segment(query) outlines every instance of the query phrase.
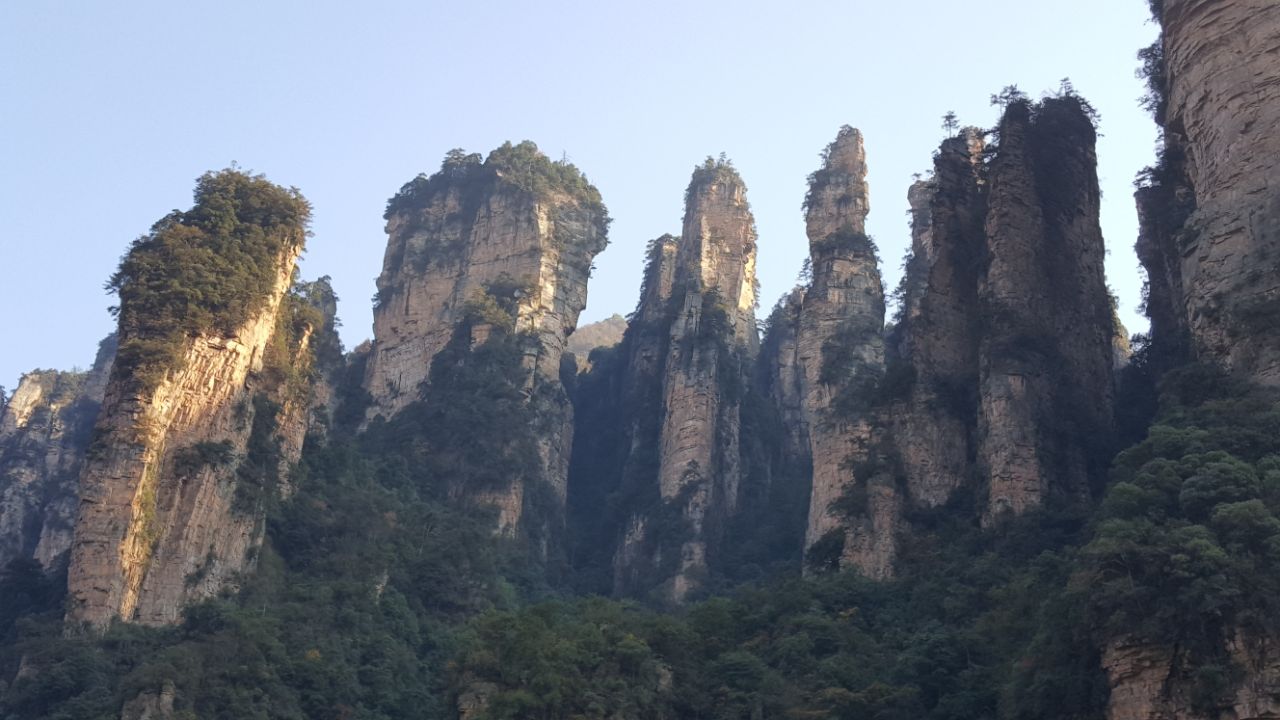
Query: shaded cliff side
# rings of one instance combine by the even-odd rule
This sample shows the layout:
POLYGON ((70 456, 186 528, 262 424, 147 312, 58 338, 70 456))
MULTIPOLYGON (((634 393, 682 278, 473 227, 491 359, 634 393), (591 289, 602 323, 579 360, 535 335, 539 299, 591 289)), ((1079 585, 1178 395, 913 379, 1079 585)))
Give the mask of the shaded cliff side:
POLYGON ((1280 83, 1276 82, 1275 53, 1280 50, 1280 6, 1266 0, 1164 0, 1152 4, 1163 29, 1160 41, 1142 54, 1153 93, 1149 100, 1164 133, 1161 161, 1148 172, 1137 195, 1142 229, 1136 249, 1148 273, 1148 306, 1154 338, 1169 356, 1188 349, 1200 360, 1213 361, 1269 385, 1280 384, 1280 286, 1275 282, 1280 254, 1280 193, 1275 182, 1280 146, 1280 83))
POLYGON ((987 265, 978 290, 984 325, 980 362, 979 458, 988 480, 987 520, 1007 510, 1017 513, 1043 503, 1052 493, 1064 498, 1088 498, 1091 480, 1103 477, 1112 427, 1114 317, 1103 271, 1105 249, 1099 223, 1099 193, 1096 169, 1096 131, 1081 100, 1069 94, 1034 104, 1011 102, 1001 120, 996 154, 990 165, 986 223, 987 265))
POLYGON ((805 206, 812 278, 801 300, 795 333, 795 364, 799 368, 803 414, 808 437, 812 476, 805 544, 809 549, 820 542, 830 546, 843 562, 855 565, 874 578, 887 575, 893 562, 891 544, 896 520, 896 493, 867 463, 873 438, 873 410, 866 395, 884 376, 884 296, 874 244, 865 234, 865 219, 869 209, 864 148, 861 133, 845 125, 822 154, 823 166, 811 176, 805 206), (841 497, 854 495, 865 499, 866 512, 846 513, 834 506, 841 497))
POLYGON ((92 368, 86 372, 34 371, 23 376, 0 416, 0 568, 17 558, 37 560, 48 572, 62 563, 70 546, 76 511, 79 474, 103 397, 115 350, 114 335, 103 340, 92 368))
POLYGON ((134 243, 110 284, 119 294, 119 347, 80 482, 80 498, 68 575, 68 620, 100 627, 117 618, 152 624, 173 623, 186 603, 213 595, 253 566, 262 531, 262 505, 277 492, 283 459, 296 461, 300 443, 281 441, 299 432, 280 423, 306 424, 306 415, 289 409, 310 405, 313 334, 326 324, 308 303, 290 294, 295 262, 303 247, 310 207, 296 190, 284 190, 260 178, 229 170, 200 177, 192 210, 170 214, 134 243))
MULTIPOLYGON (((1015 94, 1006 105, 993 147, 985 148, 981 131, 969 130, 942 142, 932 176, 910 187, 913 244, 899 292, 900 313, 886 337, 882 330, 884 302, 873 246, 861 232, 867 207, 860 135, 846 127, 824 155, 824 167, 813 175, 806 205, 813 275, 794 324, 765 346, 786 348, 786 333, 794 331, 813 469, 807 540, 809 569, 851 566, 876 579, 892 575, 900 535, 909 529, 908 515, 947 504, 961 491, 980 498, 983 523, 1038 507, 1051 497, 1070 504, 1098 491, 1110 449, 1118 329, 1104 277, 1093 126, 1086 103, 1068 92, 1034 104, 1015 94)), ((775 388, 787 388, 786 362, 776 362, 775 388)), ((784 417, 793 400, 774 392, 784 417)))
MULTIPOLYGON (((487 159, 453 150, 437 173, 412 180, 389 201, 386 214, 388 243, 374 311, 374 340, 363 383, 371 399, 368 416, 390 418, 414 401, 431 401, 429 382, 433 362, 479 305, 503 304, 502 312, 512 317, 511 340, 521 345, 524 391, 538 404, 540 473, 563 505, 572 440, 572 409, 560 380, 561 359, 586 299, 587 282, 594 256, 605 248, 608 216, 599 194, 572 165, 550 161, 530 142, 499 147, 487 159)), ((483 490, 481 502, 499 507, 499 528, 513 533, 522 516, 522 487, 515 481, 509 488, 483 490)))
MULTIPOLYGON (((1156 718, 1263 718, 1280 716, 1280 630, 1263 598, 1272 596, 1274 559, 1262 552, 1262 538, 1280 531, 1272 516, 1276 505, 1266 488, 1275 433, 1249 429, 1269 416, 1275 394, 1240 381, 1244 379, 1272 387, 1280 383, 1280 263, 1280 192, 1275 181, 1280 150, 1280 72, 1274 59, 1280 50, 1280 5, 1259 0, 1163 0, 1151 3, 1163 32, 1155 44, 1140 53, 1151 92, 1146 101, 1163 133, 1158 162, 1141 174, 1135 194, 1141 227, 1135 248, 1147 275, 1145 310, 1151 322, 1151 345, 1144 358, 1169 395, 1204 399, 1199 411, 1162 412, 1167 422, 1192 425, 1200 435, 1188 446, 1169 433, 1152 431, 1152 438, 1174 438, 1144 455, 1156 458, 1121 475, 1113 493, 1138 487, 1158 498, 1160 485, 1184 488, 1175 501, 1148 502, 1149 510, 1116 503, 1111 526, 1143 521, 1158 529, 1177 523, 1179 540, 1196 532, 1204 539, 1195 556, 1231 558, 1208 585, 1218 593, 1237 592, 1214 613, 1186 613, 1157 629, 1142 623, 1155 601, 1107 626, 1101 642, 1111 691, 1107 712, 1109 720, 1148 720, 1156 718), (1169 371, 1190 360, 1228 370, 1232 378, 1193 368, 1169 371), (1161 465, 1161 457, 1177 460, 1176 466, 1161 465)), ((1140 588, 1159 584, 1161 598, 1172 597, 1188 608, 1206 570, 1164 566, 1151 554, 1135 584, 1140 588)), ((1169 536, 1149 531, 1138 537, 1143 545, 1169 542, 1169 536)), ((1117 594, 1114 581, 1102 600, 1117 594)), ((1102 564, 1101 577, 1114 567, 1102 564)))
POLYGON ((640 300, 619 346, 596 355, 591 373, 581 376, 576 396, 581 417, 579 443, 575 448, 571 510, 579 521, 574 562, 588 586, 627 595, 655 593, 666 600, 680 600, 706 581, 728 524, 738 512, 744 476, 768 485, 766 461, 743 460, 754 443, 744 451, 742 406, 750 393, 758 342, 756 326, 755 228, 742 179, 728 161, 708 159, 694 171, 685 195, 685 216, 680 238, 665 235, 650 243, 640 300))

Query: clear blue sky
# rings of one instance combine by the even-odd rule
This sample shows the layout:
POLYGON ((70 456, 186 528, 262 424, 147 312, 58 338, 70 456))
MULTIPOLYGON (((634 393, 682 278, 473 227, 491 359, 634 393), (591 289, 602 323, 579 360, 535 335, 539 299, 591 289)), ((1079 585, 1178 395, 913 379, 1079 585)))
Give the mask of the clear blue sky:
POLYGON ((896 285, 908 237, 906 193, 912 173, 928 170, 944 112, 954 109, 964 124, 993 125, 988 95, 1011 83, 1035 96, 1067 77, 1102 113, 1101 165, 1109 281, 1121 298, 1123 320, 1137 329, 1141 275, 1131 249, 1137 228, 1130 181, 1153 158, 1154 125, 1138 107, 1135 52, 1156 36, 1143 0, 983 0, 728 2, 482 2, 227 1, 212 3, 133 0, 126 2, 0 2, 0 384, 12 389, 21 373, 32 368, 86 366, 112 324, 103 285, 128 243, 171 209, 189 207, 195 177, 233 162, 303 191, 315 206, 312 240, 302 270, 304 277, 333 276, 348 348, 371 334, 370 301, 386 242, 381 215, 386 199, 417 173, 434 171, 450 147, 486 152, 506 140, 532 139, 553 159, 566 155, 599 187, 614 219, 610 248, 599 257, 584 322, 633 309, 646 240, 680 228, 682 194, 693 166, 707 155, 726 152, 745 178, 759 228, 762 314, 792 285, 807 251, 800 204, 819 152, 844 123, 862 129, 868 145, 872 212, 867 225, 881 247, 887 287, 896 285))

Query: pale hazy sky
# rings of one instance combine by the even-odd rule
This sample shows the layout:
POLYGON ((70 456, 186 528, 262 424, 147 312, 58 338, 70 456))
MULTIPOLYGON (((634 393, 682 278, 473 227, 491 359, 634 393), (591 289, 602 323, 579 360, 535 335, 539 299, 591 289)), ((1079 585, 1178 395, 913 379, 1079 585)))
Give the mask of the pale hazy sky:
POLYGON ((1109 278, 1131 331, 1144 325, 1137 312, 1142 279, 1132 249, 1137 227, 1130 182, 1153 158, 1154 126, 1138 105, 1135 52, 1155 38, 1144 0, 984 0, 978 4, 939 0, 566 2, 233 0, 215 2, 0 1, 0 384, 12 390, 24 370, 89 365, 98 341, 113 326, 103 285, 128 243, 171 209, 189 207, 195 177, 235 161, 281 184, 298 186, 316 207, 303 277, 333 276, 348 348, 370 335, 373 288, 386 241, 381 216, 386 199, 420 171, 433 172, 450 147, 486 153, 506 140, 532 139, 553 159, 567 155, 600 189, 614 219, 610 247, 598 259, 584 322, 632 310, 638 290, 644 243, 680 227, 682 194, 694 165, 709 154, 727 153, 745 178, 758 226, 762 316, 792 286, 807 250, 800 204, 819 152, 845 123, 862 129, 867 143, 872 209, 867 228, 880 245, 887 288, 895 287, 908 237, 906 192, 913 172, 927 171, 945 111, 955 110, 963 124, 994 125, 989 95, 1012 83, 1035 97, 1067 76, 1103 115, 1099 151, 1109 278))

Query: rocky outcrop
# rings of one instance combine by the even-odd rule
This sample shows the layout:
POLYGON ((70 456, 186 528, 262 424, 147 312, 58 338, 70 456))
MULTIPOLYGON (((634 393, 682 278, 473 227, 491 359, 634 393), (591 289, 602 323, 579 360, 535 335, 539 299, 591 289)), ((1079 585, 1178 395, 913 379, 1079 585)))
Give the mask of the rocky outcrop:
POLYGON ((77 504, 77 484, 94 422, 103 398, 115 350, 114 336, 102 341, 95 363, 89 372, 34 371, 23 376, 0 417, 0 568, 17 558, 33 558, 50 571, 63 561, 70 546, 77 504))
MULTIPOLYGON (((826 154, 824 168, 813 175, 807 204, 813 275, 794 325, 813 471, 806 543, 810 568, 855 566, 871 577, 891 576, 907 509, 925 510, 947 504, 963 486, 988 495, 984 521, 1038 507, 1046 498, 1083 499, 1106 462, 1116 363, 1127 352, 1103 275, 1093 128, 1084 101, 1068 93, 1034 104, 1015 98, 1008 106, 990 155, 979 130, 967 130, 945 141, 936 156, 933 176, 910 187, 913 245, 900 291, 901 311, 889 333, 882 334, 884 303, 873 247, 861 232, 867 207, 860 136, 845 128, 826 154)), ((788 345, 785 304, 777 337, 766 338, 766 348, 788 345)), ((786 389, 787 362, 774 362, 773 386, 786 389)), ((775 404, 787 414, 788 394, 774 391, 775 404)))
POLYGON ((805 378, 798 357, 798 334, 805 291, 804 287, 797 287, 779 301, 768 319, 759 358, 761 385, 778 412, 785 435, 783 448, 786 457, 802 464, 811 463, 808 419, 805 409, 805 378))
POLYGON ((985 248, 983 226, 985 203, 981 134, 971 129, 944 141, 936 155, 932 178, 918 182, 908 190, 912 216, 912 248, 905 275, 901 314, 894 332, 891 353, 892 367, 909 385, 906 395, 892 410, 892 428, 895 449, 900 459, 913 505, 933 508, 946 502, 967 479, 972 464, 978 378, 978 352, 980 332, 977 290, 985 248))
POLYGON ((1239 675, 1228 692, 1205 691, 1179 651, 1129 638, 1112 641, 1104 649, 1102 662, 1110 688, 1107 710, 1107 720, 1215 720, 1221 718, 1240 720, 1257 720, 1280 717, 1280 666, 1274 641, 1266 638, 1250 637, 1238 633, 1226 642, 1224 650, 1239 675))
POLYGON ((741 472, 739 440, 741 403, 757 348, 755 276, 756 235, 743 181, 728 161, 710 159, 696 170, 688 188, 683 229, 679 240, 666 235, 651 244, 640 303, 623 341, 619 412, 628 431, 622 453, 620 491, 645 501, 632 504, 617 522, 618 541, 613 560, 614 591, 624 595, 659 590, 668 599, 679 601, 702 582, 728 520, 737 510, 741 472))
POLYGON ((1101 471, 1105 457, 1094 444, 1106 441, 1112 425, 1114 316, 1103 272, 1105 249, 1098 218, 1100 195, 1096 174, 1095 131, 1080 99, 1067 95, 1038 103, 1012 102, 1000 124, 998 151, 990 167, 986 230, 988 263, 978 291, 984 327, 980 363, 979 458, 988 479, 988 520, 1007 510, 1017 513, 1038 505, 1051 493, 1084 498, 1089 492, 1089 477, 1101 471))
POLYGON ((121 720, 171 720, 176 717, 174 706, 177 692, 174 684, 170 681, 165 681, 159 690, 144 691, 123 705, 121 715, 121 720))
MULTIPOLYGON (((561 358, 586 300, 587 283, 593 259, 605 246, 608 217, 598 193, 572 165, 551 162, 530 142, 500 147, 482 162, 480 156, 451 152, 437 174, 409 182, 389 203, 386 216, 389 237, 374 314, 374 340, 364 384, 372 399, 369 415, 390 418, 416 400, 431 401, 427 383, 433 360, 443 351, 474 306, 473 301, 486 295, 512 301, 515 333, 522 344, 527 375, 524 382, 529 398, 546 400, 538 410, 546 426, 538 436, 543 476, 563 504, 572 437, 572 411, 560 381, 561 358)), ((487 494, 481 501, 501 507, 503 529, 512 531, 521 516, 522 490, 514 484, 507 490, 487 494)))
POLYGON ((663 503, 680 507, 687 530, 669 592, 674 600, 682 600, 706 571, 708 546, 715 543, 727 517, 736 509, 740 476, 739 447, 741 393, 747 377, 747 363, 758 345, 755 323, 755 224, 745 197, 746 187, 732 166, 722 162, 708 163, 696 170, 687 191, 684 225, 677 252, 672 303, 673 315, 662 383, 664 417, 658 448, 658 486, 663 503))
POLYGON ((187 603, 216 594, 253 566, 263 529, 262 501, 276 489, 281 461, 296 461, 297 443, 285 448, 280 439, 297 431, 279 425, 299 416, 280 409, 309 404, 311 343, 320 323, 303 301, 290 295, 295 262, 302 249, 309 206, 297 195, 234 170, 202 177, 193 210, 168 217, 134 245, 121 268, 120 346, 80 482, 80 498, 68 577, 68 621, 100 627, 117 618, 151 624, 174 623, 187 603), (257 275, 237 278, 240 285, 206 284, 200 297, 234 296, 242 314, 188 304, 173 315, 164 315, 176 300, 156 287, 181 289, 188 284, 232 282, 225 274, 201 275, 202 268, 180 264, 186 251, 215 267, 219 261, 235 263, 248 246, 263 260, 257 275), (166 317, 182 322, 206 321, 181 331, 159 322, 166 317), (158 276, 169 281, 164 286, 149 282, 158 276))
POLYGON ((884 511, 884 503, 894 504, 893 492, 869 491, 872 480, 864 467, 871 451, 873 419, 867 391, 884 373, 884 295, 874 246, 865 233, 865 218, 869 211, 865 157, 861 133, 846 125, 823 154, 824 166, 812 175, 806 202, 806 231, 809 239, 812 280, 801 303, 796 338, 796 360, 802 376, 803 407, 810 443, 812 482, 805 542, 808 549, 833 532, 842 533, 842 563, 855 565, 871 576, 884 576, 893 562, 885 541, 891 542, 895 513, 884 511), (867 498, 866 511, 856 509, 857 520, 850 519, 848 510, 835 507, 840 499, 857 494, 867 498), (868 522, 878 525, 874 530, 863 526, 868 522))
POLYGON ((1148 305, 1154 339, 1177 353, 1186 335, 1196 358, 1217 362, 1265 384, 1280 384, 1280 285, 1276 281, 1280 260, 1280 191, 1275 183, 1280 155, 1280 74, 1276 73, 1275 56, 1280 50, 1280 7, 1268 0, 1164 0, 1156 5, 1164 29, 1158 55, 1153 58, 1156 118, 1164 128, 1164 155, 1138 196, 1142 227, 1137 250, 1148 274, 1148 305))

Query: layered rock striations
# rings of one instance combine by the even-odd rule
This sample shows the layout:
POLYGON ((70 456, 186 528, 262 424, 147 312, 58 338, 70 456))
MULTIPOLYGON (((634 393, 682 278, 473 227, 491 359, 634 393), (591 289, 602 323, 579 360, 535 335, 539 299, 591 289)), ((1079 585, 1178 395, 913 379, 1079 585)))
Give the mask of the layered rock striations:
POLYGON ((1088 497, 1090 477, 1101 477, 1106 459, 1105 446, 1112 426, 1114 317, 1103 270, 1105 250, 1099 222, 1100 195, 1096 173, 1095 130, 1081 100, 1069 94, 1034 104, 1015 101, 1008 106, 999 127, 999 146, 990 166, 985 230, 987 263, 977 291, 984 330, 980 348, 979 460, 988 488, 987 520, 1007 511, 1019 513, 1039 505, 1052 493, 1079 498, 1088 497))
POLYGON ((230 169, 200 178, 193 209, 168 216, 134 244, 111 284, 120 293, 118 351, 80 481, 80 497, 68 576, 68 620, 100 627, 116 619, 153 624, 174 623, 185 604, 215 594, 252 568, 263 530, 263 501, 277 489, 282 461, 296 461, 299 445, 281 440, 298 432, 282 424, 305 422, 305 413, 289 413, 288 407, 309 405, 312 337, 324 324, 302 299, 290 295, 295 262, 303 247, 310 207, 300 195, 230 169))
POLYGON ((1130 638, 1117 639, 1108 643, 1102 652, 1102 666, 1108 677, 1109 693, 1106 709, 1107 720, 1212 720, 1220 718, 1251 720, 1280 717, 1280 663, 1274 639, 1263 638, 1244 633, 1237 633, 1224 641, 1220 656, 1229 660, 1235 673, 1228 686, 1206 694, 1204 687, 1208 673, 1196 673, 1189 649, 1156 645, 1130 638))
POLYGON ((95 419, 104 396, 107 379, 115 352, 115 337, 108 337, 100 346, 94 365, 88 372, 34 371, 23 376, 11 399, 0 414, 0 568, 17 559, 34 559, 47 570, 53 570, 63 561, 70 546, 77 505, 78 480, 95 419))
POLYGON ((1274 58, 1280 50, 1280 6, 1266 0, 1164 0, 1154 5, 1163 28, 1161 40, 1145 57, 1154 93, 1152 104, 1163 130, 1163 156, 1137 194, 1142 228, 1136 249, 1148 273, 1148 306, 1154 340, 1172 355, 1188 351, 1199 359, 1216 362, 1268 385, 1280 384, 1280 287, 1275 280, 1280 261, 1280 192, 1275 179, 1280 172, 1280 85, 1274 58))
POLYGON ((802 380, 803 409, 809 436, 812 465, 812 482, 805 542, 810 549, 833 532, 840 534, 842 562, 854 564, 873 577, 885 576, 892 562, 893 513, 882 509, 897 502, 893 491, 867 475, 865 464, 871 450, 873 430, 867 391, 884 373, 884 295, 874 246, 865 233, 865 219, 869 209, 862 134, 846 125, 823 154, 824 166, 812 175, 805 203, 812 278, 801 303, 796 334, 796 356, 802 380), (840 498, 855 494, 865 496, 867 508, 850 513, 835 507, 840 498))
POLYGON ((894 367, 910 381, 909 389, 893 413, 894 445, 906 477, 908 494, 916 506, 935 507, 944 504, 967 479, 974 460, 980 329, 978 282, 986 256, 984 229, 985 195, 982 133, 971 129, 943 142, 935 158, 932 178, 915 183, 907 193, 912 213, 912 247, 904 278, 900 315, 892 336, 890 351, 894 367))
MULTIPOLYGON (((856 567, 873 578, 892 575, 900 533, 909 531, 908 510, 944 506, 962 487, 987 499, 980 512, 985 522, 1038 507, 1052 496, 1067 501, 1085 499, 1104 468, 1110 431, 1117 328, 1103 273, 1104 247, 1099 225, 1094 130, 1084 102, 1069 93, 1034 104, 1016 97, 1008 106, 998 130, 999 143, 988 151, 978 130, 969 130, 946 140, 935 157, 935 173, 910 188, 913 245, 900 291, 900 314, 887 334, 882 331, 884 303, 873 247, 862 233, 867 206, 860 136, 844 129, 813 176, 807 205, 813 274, 793 326, 813 468, 806 543, 810 567, 856 567)), ((784 389, 787 363, 777 361, 774 383, 784 389)), ((767 338, 766 347, 786 346, 786 322, 779 339, 767 338)), ((781 411, 786 414, 787 394, 774 392, 781 411)))
POLYGON ((755 323, 756 289, 755 276, 756 232, 742 179, 727 161, 709 159, 693 173, 688 190, 681 237, 663 236, 650 245, 641 300, 618 350, 615 415, 626 431, 618 441, 618 480, 614 494, 629 499, 614 519, 613 590, 620 595, 658 591, 665 599, 680 601, 705 578, 726 526, 738 508, 742 468, 740 453, 741 408, 759 343, 755 323))
MULTIPOLYGON (((1157 43, 1142 53, 1152 93, 1148 100, 1163 134, 1158 164, 1143 173, 1135 196, 1141 225, 1135 248, 1147 274, 1145 309, 1151 323, 1151 362, 1156 375, 1191 360, 1219 365, 1246 379, 1266 385, 1280 384, 1280 263, 1280 188, 1276 181, 1280 150, 1280 74, 1275 59, 1280 50, 1280 6, 1261 0, 1163 0, 1152 4, 1163 31, 1157 43)), ((1212 647, 1195 647, 1159 637, 1114 635, 1103 642, 1103 664, 1111 688, 1106 713, 1110 720, 1149 720, 1157 718, 1267 718, 1280 716, 1280 663, 1276 638, 1265 623, 1230 621, 1212 647), (1208 663, 1227 668, 1218 678, 1208 663)))
MULTIPOLYGON (((595 255, 605 248, 608 216, 599 194, 572 165, 551 162, 529 141, 513 146, 509 142, 485 158, 451 151, 437 174, 410 182, 389 202, 386 217, 389 238, 374 313, 374 339, 364 383, 372 401, 367 416, 390 418, 416 400, 430 401, 429 378, 434 359, 446 348, 477 302, 487 296, 511 303, 512 330, 521 343, 527 395, 540 403, 538 410, 546 425, 538 439, 541 473, 563 505, 572 437, 572 411, 559 376, 567 341, 586 302, 587 282, 595 255)), ((522 514, 522 488, 515 482, 510 488, 489 493, 485 503, 498 505, 503 531, 513 531, 522 514)))

